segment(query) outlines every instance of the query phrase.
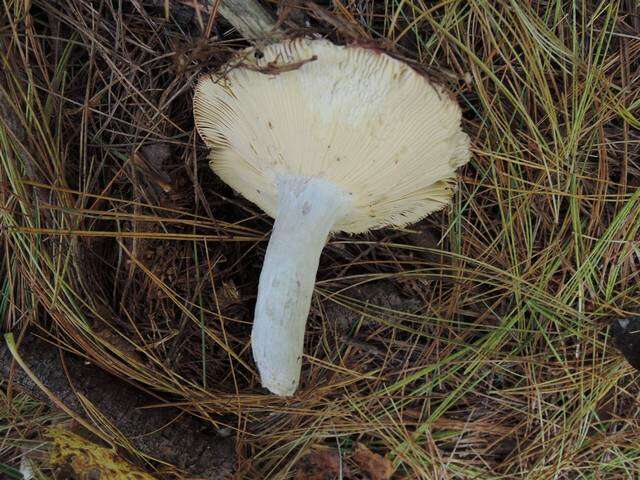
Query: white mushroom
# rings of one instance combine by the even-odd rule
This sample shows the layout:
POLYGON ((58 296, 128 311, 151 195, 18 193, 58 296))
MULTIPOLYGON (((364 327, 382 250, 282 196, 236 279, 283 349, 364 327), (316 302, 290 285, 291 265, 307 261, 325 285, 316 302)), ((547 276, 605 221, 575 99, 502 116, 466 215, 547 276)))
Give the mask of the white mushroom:
POLYGON ((229 185, 276 219, 260 277, 251 345, 263 386, 280 395, 292 395, 299 383, 305 329, 320 255, 329 233, 339 231, 358 233, 386 226, 403 226, 417 221, 450 202, 455 179, 455 169, 469 160, 469 138, 462 132, 460 107, 445 91, 401 61, 369 48, 337 46, 327 40, 299 39, 269 46, 261 51, 250 49, 224 67, 217 76, 204 76, 197 85, 194 101, 195 120, 198 132, 211 148, 211 168, 229 185))

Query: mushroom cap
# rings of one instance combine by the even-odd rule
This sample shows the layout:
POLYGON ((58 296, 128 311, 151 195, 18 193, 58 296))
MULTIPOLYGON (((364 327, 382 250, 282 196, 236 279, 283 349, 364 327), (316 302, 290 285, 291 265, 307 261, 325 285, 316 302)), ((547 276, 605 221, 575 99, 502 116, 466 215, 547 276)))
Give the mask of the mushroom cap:
POLYGON ((469 160, 469 138, 461 129, 460 107, 443 88, 432 83, 405 63, 373 49, 351 46, 338 46, 326 40, 296 39, 258 49, 248 48, 217 72, 199 79, 194 98, 195 125, 199 133, 211 149, 211 168, 229 185, 272 217, 277 211, 276 177, 283 175, 324 178, 343 188, 352 200, 348 213, 338 220, 333 230, 357 233, 386 226, 403 226, 417 221, 447 204, 453 193, 456 168, 469 160))

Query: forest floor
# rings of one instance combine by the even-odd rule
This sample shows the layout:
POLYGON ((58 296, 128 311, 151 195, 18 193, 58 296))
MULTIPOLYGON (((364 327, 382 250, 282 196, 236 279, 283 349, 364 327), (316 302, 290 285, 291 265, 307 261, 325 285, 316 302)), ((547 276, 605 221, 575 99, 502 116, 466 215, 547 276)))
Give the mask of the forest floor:
POLYGON ((36 379, 54 383, 54 372, 66 369, 75 386, 50 385, 50 395, 9 384, 24 370, 15 362, 0 381, 0 470, 8 478, 64 477, 49 455, 56 438, 51 427, 83 425, 121 457, 157 478, 177 475, 152 452, 137 452, 139 436, 115 430, 102 394, 79 394, 83 367, 108 372, 115 388, 140 392, 149 418, 171 407, 176 425, 186 419, 198 426, 170 439, 176 447, 191 441, 179 435, 209 435, 229 443, 236 478, 249 479, 515 479, 640 478, 640 384, 638 373, 613 345, 611 323, 640 313, 640 9, 636 1, 375 0, 263 2, 290 35, 318 32, 339 43, 370 42, 407 59, 448 86, 460 103, 472 145, 472 161, 462 169, 452 205, 409 228, 382 230, 356 236, 334 235, 323 252, 307 330, 301 387, 292 399, 273 397, 261 389, 248 345, 258 279, 272 220, 221 182, 208 168, 207 149, 194 131, 191 104, 195 79, 219 66, 247 42, 205 2, 177 1, 1 0, 0 5, 0 274, 2 331, 12 333, 17 348, 5 358, 21 358, 36 379), (55 351, 44 375, 37 357, 20 346, 35 338, 55 351), (75 402, 77 409, 61 410, 60 398, 75 402))

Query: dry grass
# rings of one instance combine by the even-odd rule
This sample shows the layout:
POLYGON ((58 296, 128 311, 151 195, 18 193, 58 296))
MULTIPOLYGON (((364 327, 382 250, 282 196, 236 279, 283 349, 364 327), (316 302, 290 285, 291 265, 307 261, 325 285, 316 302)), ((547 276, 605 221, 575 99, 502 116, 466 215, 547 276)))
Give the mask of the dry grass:
MULTIPOLYGON (((381 231, 358 237, 338 236, 325 248, 308 332, 301 390, 291 401, 268 396, 259 388, 248 345, 257 278, 271 220, 235 195, 208 171, 205 148, 193 132, 190 103, 194 78, 202 71, 217 67, 241 41, 216 39, 216 30, 233 39, 224 25, 184 28, 160 8, 141 10, 143 2, 33 1, 2 0, 0 34, 4 98, 14 105, 24 138, 0 126, 3 297, 0 308, 6 331, 40 331, 118 375, 154 388, 166 399, 218 426, 226 426, 237 433, 240 478, 292 478, 295 462, 314 444, 338 448, 348 464, 356 441, 390 457, 398 478, 507 479, 637 478, 640 474, 639 384, 637 375, 612 347, 606 330, 611 319, 640 312, 640 12, 635 1, 512 1, 336 0, 331 9, 335 23, 312 23, 337 41, 364 34, 445 78, 465 109, 465 128, 473 139, 473 160, 461 173, 460 189, 451 207, 422 223, 416 232, 381 231)), ((16 451, 46 417, 24 413, 28 429, 15 420, 1 427, 0 453, 15 467, 16 451)), ((4 401, 5 409, 16 409, 16 398, 4 401)))

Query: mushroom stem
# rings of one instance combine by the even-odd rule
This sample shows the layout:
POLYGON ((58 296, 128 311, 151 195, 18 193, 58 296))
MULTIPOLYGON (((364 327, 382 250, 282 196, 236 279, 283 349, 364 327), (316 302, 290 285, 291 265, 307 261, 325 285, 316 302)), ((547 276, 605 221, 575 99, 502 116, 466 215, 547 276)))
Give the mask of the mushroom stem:
POLYGON ((321 252, 334 225, 347 211, 351 203, 348 193, 334 183, 323 179, 297 176, 282 176, 277 178, 278 207, 260 278, 252 335, 252 348, 263 386, 278 395, 292 395, 298 386, 303 350, 305 329, 321 252))

